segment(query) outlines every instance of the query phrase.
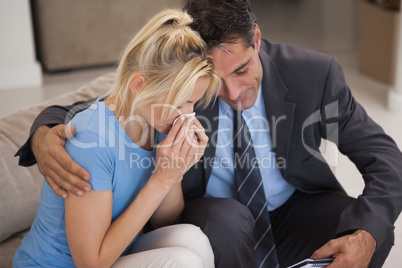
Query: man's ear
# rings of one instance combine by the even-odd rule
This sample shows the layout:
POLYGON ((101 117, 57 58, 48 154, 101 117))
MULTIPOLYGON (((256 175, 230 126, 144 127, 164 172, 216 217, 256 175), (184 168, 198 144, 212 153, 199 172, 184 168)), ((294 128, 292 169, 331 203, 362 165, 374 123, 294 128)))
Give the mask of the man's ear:
POLYGON ((261 32, 259 27, 256 23, 254 31, 254 40, 255 48, 258 52, 260 50, 261 42, 261 32))
POLYGON ((134 95, 141 90, 142 86, 145 84, 145 80, 146 81, 144 76, 140 74, 135 74, 130 80, 129 84, 130 90, 132 93, 134 95))

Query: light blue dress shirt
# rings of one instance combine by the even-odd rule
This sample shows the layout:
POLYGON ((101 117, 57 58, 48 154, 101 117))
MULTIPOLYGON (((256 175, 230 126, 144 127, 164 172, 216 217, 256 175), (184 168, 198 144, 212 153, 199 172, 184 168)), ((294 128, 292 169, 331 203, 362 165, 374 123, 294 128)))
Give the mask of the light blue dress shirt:
MULTIPOLYGON (((285 163, 277 163, 271 140, 269 123, 267 119, 264 101, 260 87, 255 105, 242 113, 243 117, 247 124, 252 138, 256 157, 259 165, 265 193, 268 204, 268 210, 271 211, 284 204, 296 189, 288 184, 283 178, 278 168, 285 163)), ((234 168, 233 129, 233 122, 234 110, 226 103, 219 98, 219 125, 217 135, 217 141, 214 164, 207 187, 205 197, 223 197, 237 199, 236 185, 234 175, 234 168)))

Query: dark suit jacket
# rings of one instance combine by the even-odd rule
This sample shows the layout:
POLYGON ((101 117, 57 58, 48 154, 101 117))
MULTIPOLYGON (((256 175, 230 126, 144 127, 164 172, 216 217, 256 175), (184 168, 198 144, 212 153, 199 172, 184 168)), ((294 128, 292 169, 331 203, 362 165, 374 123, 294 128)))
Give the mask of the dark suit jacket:
MULTIPOLYGON (((262 90, 266 108, 266 112, 271 128, 271 137, 279 168, 285 180, 291 185, 303 192, 312 193, 328 191, 344 191, 319 152, 322 137, 336 143, 341 153, 346 154, 355 164, 363 176, 365 183, 364 192, 355 203, 343 212, 338 227, 338 236, 359 229, 367 230, 377 239, 377 248, 393 230, 393 225, 402 208, 402 155, 392 139, 374 122, 368 116, 360 104, 355 101, 345 81, 342 69, 337 60, 329 56, 288 45, 276 44, 263 40, 259 55, 263 68, 262 90)), ((212 170, 218 126, 219 105, 217 101, 214 106, 204 110, 196 110, 198 117, 205 128, 210 140, 203 159, 186 174, 182 184, 186 200, 197 198, 203 196, 212 170)))
MULTIPOLYGON (((344 78, 343 72, 337 60, 331 57, 304 49, 262 40, 262 45, 259 53, 263 68, 262 90, 268 119, 271 127, 271 138, 279 167, 284 179, 291 185, 303 192, 314 193, 329 191, 344 191, 319 152, 321 138, 336 142, 341 153, 347 155, 355 164, 361 173, 365 182, 365 187, 362 195, 358 197, 356 202, 344 211, 339 222, 338 236, 361 228, 368 231, 377 239, 377 249, 393 230, 393 226, 402 208, 402 155, 393 140, 374 122, 368 116, 362 106, 354 100, 344 78)), ((186 201, 203 196, 212 170, 218 126, 219 107, 217 103, 204 110, 196 110, 198 117, 205 128, 210 140, 203 159, 186 174, 182 184, 186 201)), ((41 125, 63 123, 70 107, 51 106, 42 112, 35 121, 31 130, 31 134, 41 125)), ((16 153, 20 156, 20 165, 31 165, 36 162, 30 148, 30 140, 16 153)))

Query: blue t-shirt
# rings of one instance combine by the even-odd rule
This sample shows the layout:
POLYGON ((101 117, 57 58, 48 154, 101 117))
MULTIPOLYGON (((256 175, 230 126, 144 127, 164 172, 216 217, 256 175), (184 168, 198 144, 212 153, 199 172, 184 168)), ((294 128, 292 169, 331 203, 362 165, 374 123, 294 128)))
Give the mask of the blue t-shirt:
MULTIPOLYGON (((71 157, 91 174, 90 182, 94 191, 113 190, 113 209, 112 218, 113 222, 128 207, 146 183, 155 167, 155 150, 147 151, 139 147, 132 141, 110 109, 98 99, 91 107, 79 113, 72 119, 71 124, 76 126, 77 131, 75 136, 67 141, 65 146, 71 157)), ((41 193, 40 202, 36 216, 30 230, 24 238, 13 259, 13 267, 39 266, 44 267, 75 267, 69 248, 65 228, 65 214, 64 199, 57 197, 44 179, 41 193)))

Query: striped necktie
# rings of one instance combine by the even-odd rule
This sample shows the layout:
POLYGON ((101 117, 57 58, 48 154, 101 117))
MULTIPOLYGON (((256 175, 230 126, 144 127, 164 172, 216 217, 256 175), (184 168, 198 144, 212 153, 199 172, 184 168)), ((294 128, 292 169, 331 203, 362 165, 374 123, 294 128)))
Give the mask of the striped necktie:
POLYGON ((278 261, 276 253, 275 244, 270 222, 262 179, 256 159, 251 137, 246 123, 242 116, 241 112, 234 111, 234 133, 233 142, 234 146, 235 178, 239 201, 250 209, 255 221, 254 234, 256 260, 259 267, 275 268, 279 267, 278 261))

